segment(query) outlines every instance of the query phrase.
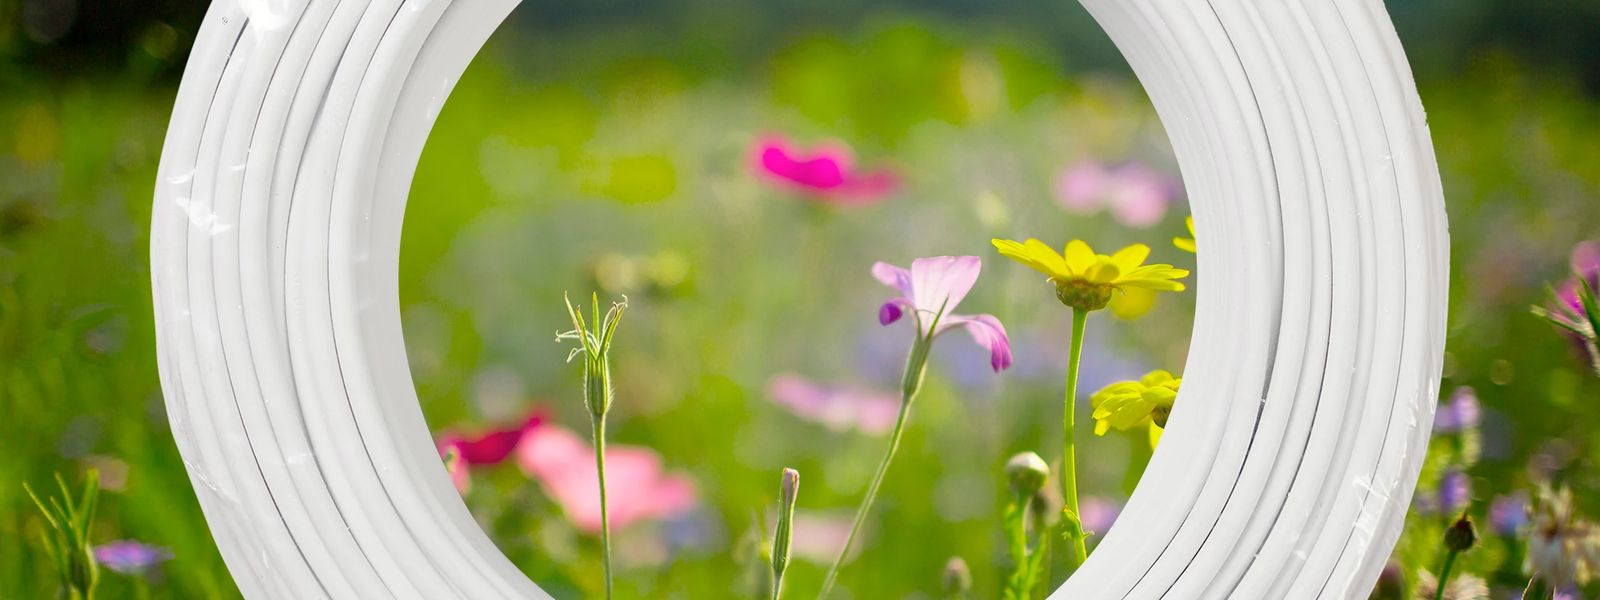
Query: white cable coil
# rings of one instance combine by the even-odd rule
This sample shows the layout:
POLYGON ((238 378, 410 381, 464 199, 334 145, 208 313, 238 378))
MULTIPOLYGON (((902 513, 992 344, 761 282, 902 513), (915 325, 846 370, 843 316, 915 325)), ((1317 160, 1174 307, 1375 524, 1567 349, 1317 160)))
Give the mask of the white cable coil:
MULTIPOLYGON (((1120 519, 1082 569, 1051 598, 1364 598, 1399 535, 1430 433, 1444 342, 1448 249, 1441 186, 1419 99, 1397 38, 1379 0, 1083 0, 1143 81, 1167 129, 1185 177, 1201 242, 1197 317, 1183 390, 1162 443, 1120 519)), ((403 206, 425 138, 455 81, 516 0, 216 0, 199 32, 174 108, 155 193, 152 254, 159 360, 171 425, 212 531, 239 588, 250 598, 548 598, 500 553, 474 522, 446 476, 417 403, 400 334, 397 271, 403 206)))

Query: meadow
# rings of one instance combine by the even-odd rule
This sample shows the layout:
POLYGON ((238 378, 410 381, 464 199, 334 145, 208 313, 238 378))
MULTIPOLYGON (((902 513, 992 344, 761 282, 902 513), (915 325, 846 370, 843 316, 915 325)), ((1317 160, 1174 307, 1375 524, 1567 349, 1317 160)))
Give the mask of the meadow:
MULTIPOLYGON (((606 50, 601 40, 534 40, 502 30, 463 78, 441 114, 419 166, 406 213, 400 293, 408 354, 427 418, 442 445, 496 431, 588 434, 579 367, 555 334, 571 328, 563 298, 628 299, 612 357, 617 398, 609 413, 610 440, 643 458, 636 485, 647 490, 615 532, 616 595, 627 598, 759 597, 764 594, 762 532, 772 530, 780 468, 803 474, 787 587, 801 597, 819 588, 883 448, 913 330, 907 323, 880 324, 882 304, 896 293, 872 276, 875 261, 907 266, 919 256, 977 255, 983 271, 959 312, 992 314, 1006 325, 1014 362, 997 374, 988 352, 957 332, 940 339, 897 458, 838 586, 852 598, 944 598, 942 574, 952 556, 969 566, 975 598, 996 597, 1011 565, 1001 525, 1010 493, 1002 465, 1018 451, 1059 458, 1061 395, 1071 317, 1037 273, 998 254, 990 238, 1085 239, 1102 253, 1142 242, 1154 261, 1192 270, 1195 258, 1171 240, 1190 236, 1180 174, 1147 98, 1125 69, 1078 67, 1032 39, 904 14, 869 18, 844 31, 786 33, 735 66, 697 59, 697 46, 606 50), (820 183, 762 160, 769 149, 791 158, 828 157, 844 169, 843 185, 820 183)), ((152 36, 119 71, 39 78, 9 66, 0 83, 0 441, 0 598, 50 597, 57 581, 36 541, 47 526, 22 489, 98 469, 104 486, 93 542, 135 539, 171 553, 163 562, 102 576, 102 597, 199 598, 237 595, 210 538, 167 425, 155 367, 147 253, 151 190, 175 83, 158 65, 181 64, 181 54, 152 36)), ((1551 486, 1571 489, 1578 513, 1600 514, 1597 473, 1600 378, 1557 328, 1530 313, 1569 272, 1574 247, 1600 234, 1600 104, 1575 81, 1490 55, 1463 72, 1419 81, 1443 172, 1452 234, 1451 325, 1441 399, 1475 398, 1437 436, 1396 561, 1408 591, 1440 561, 1443 531, 1463 509, 1477 518, 1483 543, 1456 563, 1500 597, 1529 583, 1522 566, 1532 530, 1518 507, 1551 486)), ((1085 522, 1102 533, 1137 480, 1150 446, 1146 430, 1092 432, 1091 392, 1162 368, 1181 376, 1193 317, 1193 292, 1163 294, 1140 313, 1091 318, 1078 394, 1078 457, 1085 522)), ((465 500, 486 531, 529 576, 558 598, 595 597, 600 576, 599 544, 559 482, 517 452, 462 468, 465 500)))

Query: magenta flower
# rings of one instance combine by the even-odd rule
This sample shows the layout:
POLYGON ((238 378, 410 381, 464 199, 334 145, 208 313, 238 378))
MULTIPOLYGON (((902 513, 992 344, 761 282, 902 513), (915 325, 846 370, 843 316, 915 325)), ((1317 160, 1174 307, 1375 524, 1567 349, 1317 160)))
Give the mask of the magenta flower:
POLYGON ((92 548, 97 563, 115 572, 126 575, 141 575, 173 558, 172 552, 165 548, 146 544, 133 540, 120 540, 92 548))
POLYGON ((1581 286, 1579 277, 1587 280, 1591 287, 1600 288, 1600 240, 1593 240, 1576 244, 1571 253, 1570 264, 1574 277, 1569 278, 1557 292, 1561 301, 1576 314, 1581 315, 1587 314, 1578 296, 1581 286))
MULTIPOLYGON (((518 464, 526 473, 535 478, 573 524, 585 533, 598 534, 601 530, 601 513, 598 474, 594 458, 594 448, 570 431, 553 425, 548 425, 528 431, 516 451, 518 464)), ((605 450, 607 505, 611 528, 624 528, 636 522, 680 516, 695 507, 697 500, 696 486, 684 476, 665 474, 659 455, 647 448, 609 443, 605 450)))
POLYGON ((881 435, 888 432, 895 422, 901 401, 898 394, 848 386, 830 386, 817 383, 795 374, 780 374, 770 379, 767 390, 773 401, 800 418, 822 424, 835 433, 853 429, 872 435, 881 435))
POLYGON ((795 147, 785 138, 773 135, 758 139, 755 150, 757 172, 779 186, 798 191, 823 201, 839 205, 863 205, 882 200, 899 187, 898 175, 887 169, 860 171, 854 167, 849 149, 842 144, 832 143, 820 145, 807 151, 795 147))
POLYGON ((1159 223, 1171 202, 1175 200, 1181 191, 1181 186, 1176 179, 1138 162, 1129 162, 1118 165, 1111 165, 1088 159, 1073 164, 1058 176, 1056 184, 1056 197, 1059 204, 1071 213, 1088 214, 1107 208, 1118 222, 1131 227, 1145 228, 1159 223))
POLYGON ((442 455, 448 448, 454 448, 464 464, 469 466, 492 465, 502 462, 514 451, 525 434, 543 423, 544 417, 542 413, 536 411, 521 423, 511 426, 492 429, 475 435, 463 435, 459 433, 448 433, 440 437, 437 443, 442 455))
POLYGON ((996 372, 1009 368, 1013 361, 1009 339, 1003 326, 997 318, 987 314, 967 316, 954 314, 954 310, 975 284, 981 269, 981 260, 975 256, 916 258, 909 270, 882 262, 873 264, 872 273, 879 281, 898 290, 902 295, 883 304, 878 312, 881 325, 888 325, 897 321, 908 311, 912 312, 921 333, 935 336, 954 327, 964 327, 979 345, 991 352, 990 366, 996 372), (938 328, 930 333, 928 328, 936 319, 938 328))
POLYGON ((1481 418, 1481 408, 1474 390, 1469 386, 1455 388, 1448 401, 1440 404, 1435 415, 1434 434, 1450 434, 1475 429, 1478 425, 1481 418))
POLYGON ((1581 358, 1586 358, 1595 369, 1595 373, 1600 373, 1600 348, 1595 341, 1594 318, 1584 306, 1581 294, 1586 282, 1592 290, 1600 290, 1600 240, 1592 240, 1574 245, 1571 259, 1574 277, 1568 277, 1556 291, 1554 305, 1548 310, 1535 310, 1561 327, 1581 358))

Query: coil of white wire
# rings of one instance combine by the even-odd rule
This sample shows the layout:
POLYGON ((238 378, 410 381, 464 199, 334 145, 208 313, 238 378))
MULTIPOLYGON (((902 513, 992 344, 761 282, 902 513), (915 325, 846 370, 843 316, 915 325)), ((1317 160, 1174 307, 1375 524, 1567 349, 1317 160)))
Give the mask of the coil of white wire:
MULTIPOLYGON (((1182 396, 1161 446, 1116 527, 1054 598, 1364 598, 1396 541, 1429 436, 1444 343, 1448 254, 1442 192, 1424 116, 1400 45, 1380 0, 1083 0, 1132 65, 1160 113, 1182 167, 1201 239, 1197 318, 1182 396)), ((479 530, 447 479, 420 411, 404 353, 396 292, 401 220, 412 173, 433 120, 465 66, 517 2, 513 0, 216 0, 200 30, 174 107, 154 198, 152 257, 160 368, 171 424, 213 534, 240 590, 250 598, 547 598, 479 530)))

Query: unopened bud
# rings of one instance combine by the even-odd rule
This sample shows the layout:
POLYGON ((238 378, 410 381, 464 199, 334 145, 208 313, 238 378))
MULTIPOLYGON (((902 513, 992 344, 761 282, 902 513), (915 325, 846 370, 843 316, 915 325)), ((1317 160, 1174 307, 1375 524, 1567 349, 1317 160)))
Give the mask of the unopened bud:
POLYGON ((1466 513, 1462 513, 1460 517, 1445 531, 1444 537, 1446 546, 1449 550, 1459 552, 1465 551, 1474 547, 1478 539, 1475 525, 1466 513))
POLYGON ((943 589, 947 597, 956 598, 964 597, 970 591, 972 584, 972 577, 969 567, 961 557, 951 557, 946 563, 941 580, 943 589))
POLYGON ((1032 495, 1042 488, 1048 476, 1049 468, 1043 459, 1033 452, 1024 452, 1013 456, 1007 463, 1004 470, 1013 490, 1019 493, 1032 495))
POLYGON ((778 520, 774 537, 771 558, 771 564, 775 591, 781 589, 781 584, 791 554, 794 515, 799 485, 799 472, 789 467, 782 470, 780 485, 778 520))

